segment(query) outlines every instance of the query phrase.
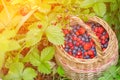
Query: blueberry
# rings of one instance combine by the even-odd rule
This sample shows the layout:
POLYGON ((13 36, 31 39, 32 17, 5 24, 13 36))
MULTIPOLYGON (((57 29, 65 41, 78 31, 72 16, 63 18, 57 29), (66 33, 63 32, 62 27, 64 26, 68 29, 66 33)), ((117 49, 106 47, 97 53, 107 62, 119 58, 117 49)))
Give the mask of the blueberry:
POLYGON ((100 27, 102 26, 98 23, 94 24, 98 27, 100 27))
POLYGON ((79 30, 80 28, 80 26, 77 26, 76 29, 79 30))
POLYGON ((70 48, 67 44, 65 47, 65 48, 69 49, 70 48))
POLYGON ((105 42, 108 42, 109 40, 109 38, 105 39, 105 42))
POLYGON ((85 38, 84 37, 80 38, 83 40, 81 41, 85 41, 85 38))
POLYGON ((84 40, 87 42, 91 41, 87 38, 84 40))
POLYGON ((70 39, 67 41, 70 43, 72 43, 72 40, 70 39))
POLYGON ((107 48, 108 44, 109 43, 107 43, 102 46, 105 48, 107 48))
POLYGON ((87 55, 83 58, 88 59, 90 59, 90 57, 91 56, 87 55))
POLYGON ((93 47, 92 45, 91 50, 95 51, 96 50, 94 46, 93 47))
POLYGON ((84 52, 87 52, 84 50, 85 49, 81 50, 84 55, 84 52))
POLYGON ((101 47, 104 48, 104 46, 105 45, 101 44, 101 47))
POLYGON ((94 29, 96 27, 94 23, 92 21, 91 23, 92 29, 94 29))
POLYGON ((73 32, 76 33, 78 31, 75 29, 73 29, 73 32))
POLYGON ((66 37, 70 37, 70 34, 66 34, 66 37))
POLYGON ((76 36, 76 34, 72 32, 71 35, 72 36, 76 36))
POLYGON ((104 35, 106 34, 106 31, 105 31, 101 34, 104 35))
POLYGON ((96 49, 94 52, 94 56, 98 55, 97 54, 96 49))
POLYGON ((63 49, 67 52, 70 50, 67 48, 63 49))
POLYGON ((80 48, 82 52, 84 49, 83 47, 80 48))
POLYGON ((82 45, 79 45, 79 48, 82 48, 82 45))
POLYGON ((76 46, 73 48, 76 50, 78 50, 78 47, 76 46))
POLYGON ((77 50, 73 50, 72 52, 74 56, 75 55, 77 54, 77 50))
POLYGON ((78 48, 78 51, 81 51, 81 48, 78 48))
POLYGON ((83 37, 79 35, 78 38, 81 39, 83 37))
POLYGON ((69 39, 69 37, 65 37, 65 41, 68 41, 69 39))

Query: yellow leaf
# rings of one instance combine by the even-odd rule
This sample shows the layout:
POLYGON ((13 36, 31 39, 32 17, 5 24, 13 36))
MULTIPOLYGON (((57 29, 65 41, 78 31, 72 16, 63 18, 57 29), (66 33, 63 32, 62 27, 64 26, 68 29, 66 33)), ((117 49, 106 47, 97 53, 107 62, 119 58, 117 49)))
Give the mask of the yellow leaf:
POLYGON ((51 5, 46 4, 42 3, 41 5, 40 3, 38 10, 41 12, 45 14, 49 13, 51 9, 51 5))
POLYGON ((0 24, 3 24, 4 26, 8 26, 8 24, 12 22, 12 18, 16 15, 18 7, 17 9, 17 5, 16 7, 14 6, 7 6, 8 12, 8 14, 7 14, 5 9, 4 8, 0 14, 0 24), (9 17, 7 16, 9 13, 9 17))
POLYGON ((10 3, 14 4, 23 3, 25 1, 23 0, 12 0, 12 2, 10 3))

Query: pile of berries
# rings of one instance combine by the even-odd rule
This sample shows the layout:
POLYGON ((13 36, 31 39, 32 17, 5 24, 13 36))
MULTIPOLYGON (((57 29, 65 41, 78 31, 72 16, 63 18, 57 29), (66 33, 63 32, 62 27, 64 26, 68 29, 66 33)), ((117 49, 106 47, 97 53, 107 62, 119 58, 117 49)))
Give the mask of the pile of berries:
MULTIPOLYGON (((90 59, 94 58, 97 54, 95 46, 96 46, 92 38, 91 37, 84 28, 78 25, 75 25, 74 27, 73 25, 71 30, 65 29, 63 29, 63 33, 65 34, 65 41, 63 46, 62 46, 65 51, 69 54, 77 58, 84 59, 90 59)), ((89 25, 98 37, 100 39, 101 47, 104 51, 106 48, 107 48, 109 39, 108 33, 106 31, 100 24, 93 22, 88 22, 85 24, 89 25)))

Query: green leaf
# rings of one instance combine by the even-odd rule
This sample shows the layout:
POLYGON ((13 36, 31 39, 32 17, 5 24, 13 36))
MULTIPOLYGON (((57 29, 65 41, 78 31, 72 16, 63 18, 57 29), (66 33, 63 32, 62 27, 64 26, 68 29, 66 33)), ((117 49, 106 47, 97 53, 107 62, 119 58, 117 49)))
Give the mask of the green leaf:
POLYGON ((65 71, 64 70, 60 65, 57 69, 57 72, 59 75, 64 77, 65 75, 65 71))
POLYGON ((50 74, 51 72, 51 67, 49 63, 47 62, 43 62, 45 63, 41 63, 38 67, 38 71, 45 74, 50 74))
POLYGON ((4 77, 4 80, 21 80, 23 78, 21 77, 24 66, 23 63, 17 62, 15 63, 13 63, 10 65, 8 74, 4 77))
POLYGON ((93 5, 99 0, 84 0, 80 5, 81 8, 88 8, 93 7, 93 5))
POLYGON ((46 48, 42 50, 41 55, 41 61, 47 61, 52 59, 54 55, 55 51, 55 48, 53 47, 46 47, 46 48))
POLYGON ((96 3, 93 7, 94 12, 98 15, 98 16, 103 17, 106 12, 106 5, 103 3, 96 3))
POLYGON ((116 3, 118 2, 114 3, 111 3, 110 6, 111 11, 116 11, 119 7, 120 6, 116 3))
POLYGON ((84 14, 89 14, 90 10, 88 9, 86 9, 81 12, 84 14))
POLYGON ((9 50, 7 51, 11 51, 16 50, 21 48, 21 47, 17 41, 13 40, 9 40, 8 47, 9 45, 9 50))
POLYGON ((30 53, 28 54, 30 55, 26 55, 29 57, 29 61, 35 66, 41 65, 40 64, 40 58, 39 51, 36 49, 32 49, 34 50, 30 53))
POLYGON ((115 2, 117 0, 98 0, 98 2, 115 2))
POLYGON ((29 47, 34 45, 38 43, 41 39, 43 32, 39 29, 32 29, 27 33, 26 38, 26 47, 29 47))
POLYGON ((22 78, 23 76, 23 80, 34 80, 34 79, 37 75, 37 74, 34 69, 30 68, 26 68, 23 72, 22 76, 23 74, 22 78))
POLYGON ((101 77, 97 80, 106 80, 105 77, 101 77))
POLYGON ((9 49, 9 45, 8 47, 9 40, 2 38, 0 38, 0 52, 3 53, 7 52, 9 49))
POLYGON ((20 48, 20 46, 18 42, 14 40, 8 40, 4 38, 1 38, 0 41, 0 49, 1 53, 4 53, 8 51, 16 50, 20 48))
POLYGON ((14 37, 16 35, 16 31, 15 30, 11 30, 7 29, 2 33, 2 37, 3 36, 7 39, 14 37))
POLYGON ((60 45, 64 44, 64 34, 63 34, 61 29, 59 27, 53 26, 49 26, 46 31, 46 35, 49 41, 54 44, 56 45, 60 45))

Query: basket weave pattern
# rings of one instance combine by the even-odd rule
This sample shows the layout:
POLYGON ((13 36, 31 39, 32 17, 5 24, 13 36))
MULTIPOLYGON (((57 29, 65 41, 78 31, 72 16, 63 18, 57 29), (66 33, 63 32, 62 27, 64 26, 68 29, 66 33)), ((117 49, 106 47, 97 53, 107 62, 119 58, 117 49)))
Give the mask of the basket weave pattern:
POLYGON ((111 65, 115 65, 117 63, 118 59, 118 42, 115 34, 107 23, 103 20, 97 17, 90 18, 89 20, 92 21, 96 22, 102 25, 108 33, 109 35, 109 39, 108 48, 107 46, 106 50, 102 51, 100 47, 100 44, 98 39, 92 30, 90 30, 90 29, 83 21, 76 17, 71 17, 70 20, 71 21, 70 23, 71 27, 73 25, 75 25, 77 24, 85 28, 88 33, 90 33, 90 35, 94 41, 96 45, 97 55, 95 58, 91 59, 78 59, 70 55, 63 50, 62 47, 58 46, 56 46, 56 55, 55 53, 56 62, 63 67, 66 72, 66 74, 70 79, 75 80, 97 80, 97 79, 101 74, 103 72, 111 65))

